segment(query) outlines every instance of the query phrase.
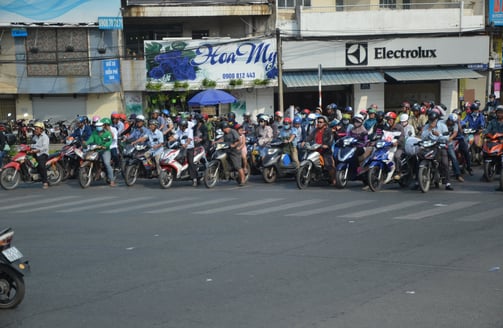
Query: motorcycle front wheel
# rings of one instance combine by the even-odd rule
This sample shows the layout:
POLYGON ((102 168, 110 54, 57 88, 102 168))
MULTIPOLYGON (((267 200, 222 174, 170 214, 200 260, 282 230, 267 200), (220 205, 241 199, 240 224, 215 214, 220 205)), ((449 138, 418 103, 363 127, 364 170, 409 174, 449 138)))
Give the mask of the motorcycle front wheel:
POLYGON ((219 163, 217 162, 211 162, 206 169, 204 173, 204 183, 207 188, 213 188, 216 184, 218 182, 219 172, 219 163))
POLYGON ((16 188, 19 184, 21 178, 20 173, 19 171, 12 167, 8 167, 10 168, 3 169, 0 175, 0 185, 6 190, 11 190, 16 188))
POLYGON ((91 167, 89 166, 81 166, 79 170, 79 182, 82 188, 86 188, 90 186, 92 179, 92 174, 91 167))
POLYGON ((166 189, 170 188, 172 185, 174 178, 173 173, 171 169, 166 169, 168 170, 162 170, 159 176, 159 180, 161 188, 166 189))
POLYGON ((492 182, 496 174, 496 164, 492 161, 490 162, 484 162, 484 177, 487 182, 492 182))
POLYGON ((10 309, 14 308, 21 303, 24 297, 25 293, 25 286, 23 278, 13 270, 8 267, 0 267, 0 309, 10 309))
POLYGON ((263 172, 263 178, 266 183, 274 183, 277 179, 278 172, 277 169, 273 166, 269 167, 264 167, 263 172))
POLYGON ((48 184, 52 186, 55 185, 59 184, 62 180, 64 175, 64 171, 62 166, 58 163, 54 163, 56 164, 50 165, 47 168, 47 174, 48 184))
POLYGON ((427 166, 420 166, 418 173, 418 179, 420 190, 424 193, 428 192, 430 188, 431 182, 431 168, 427 166))
POLYGON ((336 187, 340 189, 342 189, 346 187, 348 182, 347 174, 348 169, 347 168, 345 169, 336 171, 336 187))
POLYGON ((138 165, 130 165, 125 167, 124 180, 127 186, 133 186, 135 183, 137 179, 138 173, 139 168, 138 165))
POLYGON ((380 168, 378 167, 371 167, 368 172, 367 174, 368 174, 367 178, 369 187, 373 192, 376 192, 380 190, 382 185, 383 179, 382 172, 380 168))
POLYGON ((300 167, 297 171, 296 178, 297 187, 300 189, 304 189, 308 187, 310 182, 311 176, 311 166, 309 165, 305 165, 300 167))

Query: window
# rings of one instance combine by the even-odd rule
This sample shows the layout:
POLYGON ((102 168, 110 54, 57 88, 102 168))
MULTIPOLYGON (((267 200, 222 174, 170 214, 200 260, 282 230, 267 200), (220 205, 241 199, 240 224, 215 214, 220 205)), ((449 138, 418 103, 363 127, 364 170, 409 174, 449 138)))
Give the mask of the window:
POLYGON ((192 39, 201 39, 205 37, 209 37, 209 30, 193 30, 192 33, 192 39))
POLYGON ((304 6, 306 7, 311 6, 311 0, 278 0, 278 7, 281 8, 294 8, 297 6, 304 6))
POLYGON ((27 72, 28 76, 89 76, 88 39, 87 30, 70 28, 50 29, 43 28, 41 29, 30 29, 26 38, 27 68, 27 72))
POLYGON ((396 9, 396 0, 380 0, 380 8, 385 8, 396 9))

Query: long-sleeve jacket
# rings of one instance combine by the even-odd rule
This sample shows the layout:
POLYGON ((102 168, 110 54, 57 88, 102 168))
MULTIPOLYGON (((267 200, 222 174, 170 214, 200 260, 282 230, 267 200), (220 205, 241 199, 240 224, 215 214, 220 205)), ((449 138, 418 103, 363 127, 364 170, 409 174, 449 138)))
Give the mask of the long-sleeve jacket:
POLYGON ((113 139, 112 135, 109 131, 105 130, 100 133, 97 131, 93 131, 93 132, 90 137, 86 142, 88 144, 94 144, 96 145, 105 147, 106 150, 110 150, 110 147, 112 143, 113 139))

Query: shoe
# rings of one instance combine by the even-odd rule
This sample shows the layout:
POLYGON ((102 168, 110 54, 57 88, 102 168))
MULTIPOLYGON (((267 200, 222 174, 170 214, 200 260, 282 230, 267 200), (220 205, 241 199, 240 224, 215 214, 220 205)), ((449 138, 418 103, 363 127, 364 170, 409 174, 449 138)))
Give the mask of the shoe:
POLYGON ((192 187, 193 185, 193 187, 197 187, 198 184, 197 179, 193 179, 192 187))
POLYGON ((459 176, 456 177, 456 179, 460 182, 464 182, 464 178, 463 177, 459 175, 459 176))
POLYGON ((369 191, 370 187, 368 185, 364 185, 366 186, 362 187, 362 191, 369 191))
POLYGON ((398 173, 394 175, 393 178, 395 180, 400 180, 401 177, 400 174, 399 175, 398 173))
POLYGON ((42 189, 43 188, 44 189, 48 189, 49 186, 48 183, 43 183, 42 189))
POLYGON ((470 168, 468 168, 467 171, 471 177, 472 175, 473 177, 473 170, 470 168))
POLYGON ((113 181, 111 181, 109 185, 111 186, 109 187, 116 187, 116 183, 113 181))
POLYGON ((445 190, 449 190, 450 191, 454 190, 450 183, 447 183, 445 189, 445 190))

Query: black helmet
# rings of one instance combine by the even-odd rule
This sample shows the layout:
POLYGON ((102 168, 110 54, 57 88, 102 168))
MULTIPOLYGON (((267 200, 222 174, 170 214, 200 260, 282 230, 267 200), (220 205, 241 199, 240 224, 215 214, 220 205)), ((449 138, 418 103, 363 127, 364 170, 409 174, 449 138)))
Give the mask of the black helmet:
POLYGON ((495 110, 496 111, 494 112, 503 111, 503 105, 498 105, 495 110))
POLYGON ((157 127, 159 126, 159 124, 158 120, 152 119, 151 118, 148 122, 149 125, 153 125, 157 127))
POLYGON ((231 126, 229 124, 227 121, 222 121, 220 124, 220 129, 222 129, 222 130, 231 126))
POLYGON ((478 109, 480 108, 478 103, 475 102, 471 104, 470 108, 472 111, 476 110, 480 110, 478 109))
POLYGON ((236 118, 236 116, 234 112, 229 112, 227 115, 228 119, 232 120, 236 118))
POLYGON ((188 121, 184 119, 183 118, 180 122, 180 127, 185 128, 189 127, 188 126, 188 121))
POLYGON ((385 113, 382 111, 377 111, 376 116, 377 119, 380 120, 384 119, 385 113))
POLYGON ((439 118, 439 114, 435 111, 434 112, 433 110, 428 113, 428 119, 429 121, 433 121, 439 118))
POLYGON ((417 103, 414 103, 411 107, 412 111, 419 111, 421 110, 421 106, 417 103))

